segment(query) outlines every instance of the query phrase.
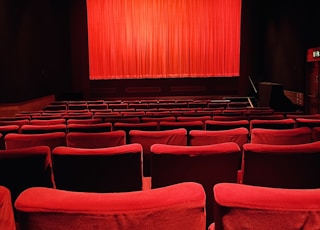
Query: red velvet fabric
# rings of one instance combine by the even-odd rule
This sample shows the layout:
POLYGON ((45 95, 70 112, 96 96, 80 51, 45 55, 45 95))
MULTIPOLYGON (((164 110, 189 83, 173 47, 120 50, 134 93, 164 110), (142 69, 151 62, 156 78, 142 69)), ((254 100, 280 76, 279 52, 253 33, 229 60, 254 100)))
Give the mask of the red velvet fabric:
POLYGON ((142 188, 142 165, 143 161, 142 154, 142 146, 139 144, 130 144, 128 145, 124 145, 106 148, 89 148, 91 149, 83 148, 61 147, 55 148, 52 153, 53 169, 56 187, 60 189, 89 192, 119 192, 141 190, 142 188))
POLYGON ((248 120, 244 120, 226 121, 208 120, 206 121, 205 122, 205 129, 208 130, 224 130, 238 128, 244 128, 249 129, 249 122, 248 120))
POLYGON ((68 119, 67 121, 67 125, 74 124, 95 124, 102 123, 103 120, 100 118, 92 118, 90 119, 68 119))
POLYGON ((299 127, 301 128, 285 129, 273 129, 257 128, 253 128, 251 131, 251 139, 250 143, 257 144, 266 144, 281 145, 302 144, 308 143, 312 142, 312 131, 310 128, 306 127, 299 127))
POLYGON ((273 187, 288 188, 315 188, 320 187, 320 182, 319 178, 320 172, 320 142, 314 142, 310 143, 304 144, 280 145, 260 144, 245 144, 243 147, 243 183, 252 185, 273 187))
POLYGON ((68 124, 67 129, 68 127, 68 132, 87 132, 91 133, 95 132, 107 132, 112 131, 112 123, 110 122, 103 122, 105 123, 101 123, 85 124, 87 123, 81 124, 68 124))
POLYGON ((296 118, 297 127, 307 127, 311 128, 316 127, 320 127, 320 118, 317 119, 313 118, 296 118))
POLYGON ((126 135, 124 131, 123 130, 119 130, 117 131, 103 132, 97 133, 93 133, 73 132, 67 133, 66 138, 66 142, 68 147, 87 148, 103 148, 117 146, 126 144, 126 135))
POLYGON ((65 139, 66 134, 63 132, 52 132, 54 133, 33 134, 20 134, 10 133, 5 136, 5 141, 6 149, 11 149, 29 147, 43 145, 48 146, 52 149, 58 146, 65 146, 66 144, 66 137, 65 139))
POLYGON ((11 194, 9 189, 4 186, 0 186, 0 229, 5 230, 16 230, 16 226, 14 214, 13 209, 13 205, 11 199, 11 194))
POLYGON ((192 130, 189 132, 190 140, 190 145, 194 146, 201 145, 205 145, 222 143, 227 142, 234 142, 238 144, 241 149, 244 144, 248 143, 249 133, 248 129, 241 127, 243 128, 238 128, 223 130, 214 131, 212 130, 192 130))
POLYGON ((62 124, 66 124, 66 120, 62 118, 58 119, 31 119, 30 121, 30 125, 51 125, 62 124))
POLYGON ((74 192, 54 189, 40 188, 32 188, 23 192, 15 202, 15 206, 19 213, 19 220, 22 229, 29 230, 60 230, 64 229, 69 230, 97 230, 101 229, 124 230, 128 229, 133 230, 156 230, 165 229, 184 230, 205 229, 205 194, 201 185, 196 183, 188 182, 151 190, 121 193, 96 193, 74 192))
POLYGON ((52 175, 52 169, 51 152, 49 146, 36 146, 34 147, 20 148, 16 149, 4 150, 0 150, 0 184, 8 188, 11 192, 13 202, 17 197, 24 189, 36 186, 54 187, 54 183, 52 175))
POLYGON ((238 184, 226 183, 222 183, 214 186, 213 191, 215 199, 215 230, 240 229, 314 229, 320 229, 320 189, 293 189, 271 188, 238 184))
POLYGON ((313 141, 320 141, 320 127, 314 127, 312 130, 313 141))
POLYGON ((151 155, 150 148, 153 144, 157 144, 180 145, 187 145, 187 130, 183 128, 178 128, 180 129, 175 129, 156 131, 133 130, 132 129, 129 133, 129 137, 130 137, 129 143, 138 143, 142 145, 143 147, 143 153, 144 165, 143 163, 144 176, 150 176, 150 165, 151 155))
POLYGON ((24 125, 19 129, 21 129, 21 133, 26 134, 39 134, 44 133, 61 132, 67 132, 67 128, 66 124, 50 124, 46 125, 43 124, 39 125, 24 125))
POLYGON ((241 151, 239 147, 236 143, 229 142, 225 143, 197 146, 184 146, 157 144, 151 146, 152 161, 151 168, 152 188, 157 188, 182 182, 192 181, 202 184, 206 192, 207 226, 213 221, 213 201, 212 188, 214 184, 222 182, 237 182, 237 172, 241 166, 241 151))
POLYGON ((277 129, 285 129, 294 128, 296 125, 296 123, 294 119, 288 118, 286 119, 268 120, 254 119, 250 121, 250 130, 252 130, 254 128, 260 128, 277 129))

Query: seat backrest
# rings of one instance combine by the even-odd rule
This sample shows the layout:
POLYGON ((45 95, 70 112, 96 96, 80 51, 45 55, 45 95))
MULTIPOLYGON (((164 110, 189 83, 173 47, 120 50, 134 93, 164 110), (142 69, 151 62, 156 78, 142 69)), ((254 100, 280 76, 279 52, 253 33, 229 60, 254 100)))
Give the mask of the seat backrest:
POLYGON ((192 146, 215 144, 227 142, 234 142, 238 144, 241 149, 244 144, 248 143, 249 133, 248 129, 243 127, 242 128, 238 128, 223 130, 216 130, 218 131, 210 130, 192 130, 189 132, 190 140, 189 144, 192 146))
POLYGON ((75 191, 92 192, 121 192, 141 190, 142 188, 142 146, 139 144, 130 144, 128 145, 124 145, 106 148, 91 149, 66 147, 58 147, 54 149, 52 153, 53 169, 56 187, 60 189, 75 191))
POLYGON ((54 185, 52 180, 51 161, 51 152, 49 146, 37 146, 33 147, 5 150, 0 150, 0 184, 8 188, 11 192, 13 202, 21 192, 25 189, 31 187, 38 186, 53 187, 54 185))
POLYGON ((238 128, 244 127, 243 128, 249 129, 249 121, 247 120, 240 120, 228 121, 206 120, 205 123, 205 130, 224 130, 238 128))
POLYGON ((20 148, 37 146, 42 145, 49 146, 51 150, 56 147, 59 146, 65 146, 66 144, 66 134, 63 132, 53 132, 53 133, 31 134, 24 134, 10 133, 5 136, 5 143, 6 149, 13 149, 20 148))
POLYGON ((285 118, 287 119, 268 120, 258 119, 254 119, 250 121, 250 130, 252 130, 253 128, 257 128, 274 129, 287 129, 294 128, 296 127, 296 123, 294 119, 290 118, 285 118))
POLYGON ((103 148, 117 146, 126 144, 126 135, 124 131, 122 130, 117 130, 119 131, 101 132, 95 133, 75 132, 71 132, 67 133, 66 138, 66 144, 68 147, 85 148, 103 148))
POLYGON ((108 132, 112 131, 112 123, 110 122, 105 122, 103 123, 85 124, 68 124, 67 129, 68 127, 68 132, 86 132, 91 133, 104 132, 108 132))
POLYGON ((154 121, 155 122, 149 122, 135 123, 117 122, 113 124, 113 129, 116 130, 122 130, 126 132, 126 137, 128 144, 129 142, 129 132, 132 130, 136 130, 153 131, 157 131, 158 129, 158 123, 154 121))
POLYGON ((237 173, 241 166, 241 151, 239 147, 236 143, 229 142, 227 143, 199 146, 177 146, 158 144, 151 145, 151 168, 152 188, 157 188, 187 181, 196 182, 202 184, 206 192, 206 196, 207 226, 213 221, 213 203, 212 188, 214 184, 222 182, 237 182, 237 173))
POLYGON ((44 133, 61 132, 65 132, 67 131, 67 127, 66 124, 50 124, 48 125, 24 125, 19 129, 21 129, 21 133, 26 134, 39 134, 44 133))
POLYGON ((37 229, 56 230, 59 223, 59 230, 75 230, 104 229, 121 230, 125 229, 138 230, 144 229, 153 230, 165 229, 184 230, 205 229, 205 194, 201 185, 189 182, 151 190, 117 193, 97 193, 75 192, 56 189, 40 188, 31 188, 25 191, 20 195, 15 203, 15 207, 19 213, 19 221, 21 228, 26 230, 37 229))
POLYGON ((6 134, 11 133, 19 133, 20 131, 20 127, 17 125, 2 125, 4 126, 0 126, 0 135, 1 133, 0 142, 0 149, 5 149, 5 143, 4 136, 5 138, 6 134))
POLYGON ((0 229, 11 230, 16 230, 16 226, 14 214, 13 209, 13 205, 11 197, 11 193, 9 189, 4 186, 0 186, 0 229))
POLYGON ((308 118, 297 118, 295 119, 297 124, 296 123, 297 127, 308 127, 312 129, 314 127, 320 127, 320 118, 316 119, 308 118))
POLYGON ((306 127, 299 127, 301 128, 283 129, 273 129, 257 128, 253 128, 251 131, 251 138, 250 143, 261 144, 285 145, 297 144, 301 144, 308 143, 312 142, 312 131, 310 128, 306 127))
POLYGON ((214 186, 213 190, 215 202, 214 201, 215 208, 214 217, 215 221, 213 229, 217 230, 232 229, 320 229, 320 189, 295 189, 273 188, 245 185, 232 183, 222 183, 214 186))
POLYGON ((253 144, 245 144, 243 147, 243 163, 242 168, 243 176, 242 183, 252 185, 273 187, 290 188, 315 188, 320 187, 320 182, 319 178, 320 172, 320 142, 313 142, 311 143, 303 144, 281 145, 253 144))
POLYGON ((157 144, 180 145, 187 145, 187 130, 182 128, 178 128, 180 129, 176 129, 157 131, 134 130, 129 131, 129 139, 130 137, 129 143, 138 143, 142 145, 143 149, 143 153, 144 165, 143 163, 144 176, 149 176, 150 174, 150 167, 151 161, 150 162, 151 155, 150 148, 153 144, 157 144))
POLYGON ((30 125, 51 125, 62 124, 66 124, 66 120, 62 118, 58 119, 31 119, 30 121, 30 125))

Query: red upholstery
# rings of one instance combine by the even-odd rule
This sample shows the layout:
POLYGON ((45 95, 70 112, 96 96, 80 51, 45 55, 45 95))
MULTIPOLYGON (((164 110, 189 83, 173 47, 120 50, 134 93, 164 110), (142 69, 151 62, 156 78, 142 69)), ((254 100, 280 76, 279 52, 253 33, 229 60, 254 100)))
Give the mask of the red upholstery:
POLYGON ((320 141, 320 127, 315 127, 312 129, 312 133, 313 141, 320 141))
POLYGON ((223 130, 214 131, 210 130, 193 130, 189 132, 190 140, 190 145, 195 146, 213 144, 228 142, 234 142, 238 144, 241 149, 244 144, 248 143, 249 132, 248 129, 241 127, 243 128, 239 128, 223 130))
POLYGON ((0 229, 7 230, 16 230, 16 226, 14 214, 13 209, 13 205, 11 199, 11 194, 9 189, 4 186, 0 186, 0 229))
POLYGON ((102 118, 93 118, 89 119, 68 119, 67 121, 67 125, 74 124, 93 124, 102 123, 103 119, 102 121, 102 118))
POLYGON ((278 129, 285 129, 294 128, 296 124, 295 120, 290 118, 286 119, 268 120, 255 119, 251 120, 250 123, 250 130, 254 129, 253 128, 278 129))
POLYGON ((50 148, 46 146, 37 146, 35 147, 21 148, 17 149, 5 150, 0 150, 0 184, 6 187, 11 191, 12 198, 13 202, 21 192, 25 189, 31 187, 38 186, 53 187, 52 175, 51 168, 52 165, 50 153, 50 148))
POLYGON ((187 130, 182 128, 178 129, 176 129, 157 131, 132 130, 128 133, 130 138, 129 143, 138 143, 142 145, 143 147, 143 153, 144 163, 143 168, 144 172, 144 176, 149 176, 150 174, 150 161, 151 155, 150 148, 153 144, 157 144, 180 145, 187 145, 187 130))
POLYGON ((104 123, 84 124, 68 124, 68 132, 84 132, 91 133, 104 132, 108 132, 112 131, 112 123, 110 122, 106 122, 104 123))
POLYGON ((67 133, 66 138, 66 143, 68 147, 85 148, 103 148, 117 146, 126 144, 126 135, 124 131, 123 130, 119 130, 117 131, 104 132, 94 133, 72 132, 67 133))
POLYGON ((229 121, 246 120, 247 118, 247 116, 246 115, 238 114, 234 113, 236 114, 230 113, 231 114, 225 113, 217 115, 215 115, 213 116, 213 120, 218 121, 229 121))
MULTIPOLYGON (((212 118, 211 116, 205 115, 200 115, 198 116, 179 116, 177 117, 177 121, 183 122, 188 121, 201 121, 203 122, 207 120, 211 120, 212 118)), ((196 111, 195 113, 197 113, 196 111)), ((199 111, 198 113, 200 113, 199 111)))
POLYGON ((224 130, 238 128, 242 127, 248 129, 249 129, 249 121, 247 120, 242 120, 226 121, 210 120, 206 120, 205 123, 205 130, 224 130))
POLYGON ((62 118, 58 119, 34 119, 30 120, 30 125, 51 125, 62 124, 66 124, 66 120, 62 118))
POLYGON ((320 188, 320 182, 319 178, 320 172, 320 142, 314 142, 305 144, 281 145, 257 144, 245 144, 243 147, 243 183, 260 186, 291 188, 320 188))
POLYGON ((5 136, 5 141, 6 149, 13 149, 20 148, 37 146, 42 145, 49 146, 51 150, 56 147, 59 146, 64 146, 66 145, 66 141, 65 136, 67 135, 63 132, 52 132, 54 133, 33 134, 22 134, 10 133, 5 136))
POLYGON ((0 121, 0 126, 13 125, 18 125, 20 129, 21 125, 22 126, 30 123, 30 120, 26 119, 22 119, 24 120, 20 120, 6 121, 0 121))
POLYGON ((158 129, 158 123, 156 122, 150 122, 134 123, 116 122, 113 126, 114 130, 122 130, 126 132, 126 135, 127 143, 129 143, 129 132, 132 130, 138 130, 153 131, 157 131, 158 129))
POLYGON ((39 134, 44 133, 61 132, 65 132, 67 131, 67 127, 66 124, 52 124, 47 125, 41 124, 43 125, 24 125, 19 129, 21 129, 21 133, 26 134, 39 134))
POLYGON ((113 147, 93 149, 89 149, 65 147, 58 147, 54 149, 52 153, 53 169, 56 186, 59 189, 75 191, 94 192, 122 192, 138 190, 142 190, 142 146, 139 144, 130 144, 113 147))
POLYGON ((215 222, 211 229, 219 230, 230 229, 320 229, 320 189, 302 189, 304 190, 294 189, 270 188, 239 184, 225 183, 214 185, 213 191, 215 200, 215 209, 214 216, 215 222))
POLYGON ((221 143, 221 144, 198 146, 176 146, 159 144, 155 144, 151 146, 152 161, 151 168, 152 188, 157 188, 182 182, 192 181, 202 184, 206 192, 206 196, 207 226, 213 221, 213 203, 212 188, 214 184, 222 182, 237 182, 237 173, 240 168, 241 162, 241 151, 238 145, 234 143, 221 143))
POLYGON ((264 120, 274 120, 285 119, 285 116, 282 114, 248 114, 248 119, 251 120, 259 120, 257 119, 264 120))
POLYGON ((296 118, 297 127, 307 127, 311 128, 316 127, 320 127, 320 118, 316 119, 306 118, 296 118))
POLYGON ((205 229, 205 194, 201 185, 189 182, 151 190, 122 193, 96 193, 74 192, 55 189, 39 188, 32 188, 23 192, 16 201, 15 206, 19 213, 21 228, 27 230, 36 230, 40 229, 53 230, 78 230, 101 229, 123 230, 127 229, 134 230, 148 229, 149 230, 171 229, 178 230, 186 230, 205 229))
POLYGON ((204 129, 204 122, 199 120, 198 121, 194 120, 196 121, 160 121, 159 126, 160 130, 167 130, 181 128, 185 128, 188 132, 191 130, 200 130, 204 129))
POLYGON ((301 144, 308 143, 312 142, 312 131, 310 128, 304 127, 299 127, 301 128, 283 129, 271 129, 257 128, 253 128, 251 131, 251 143, 262 144, 286 145, 295 144, 301 144))
POLYGON ((19 133, 20 129, 21 128, 17 125, 2 125, 4 126, 0 126, 0 135, 1 133, 0 142, 0 148, 1 150, 5 149, 5 142, 4 138, 6 134, 11 133, 19 133))

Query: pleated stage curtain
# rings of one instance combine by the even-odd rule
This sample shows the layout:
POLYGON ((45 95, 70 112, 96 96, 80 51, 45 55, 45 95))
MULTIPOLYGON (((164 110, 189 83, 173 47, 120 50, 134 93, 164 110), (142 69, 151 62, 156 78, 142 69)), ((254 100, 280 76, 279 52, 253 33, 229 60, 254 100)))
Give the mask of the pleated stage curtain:
POLYGON ((240 48, 241 0, 87 0, 88 30, 90 71, 90 79, 114 79, 147 78, 214 77, 230 77, 239 76, 240 48))

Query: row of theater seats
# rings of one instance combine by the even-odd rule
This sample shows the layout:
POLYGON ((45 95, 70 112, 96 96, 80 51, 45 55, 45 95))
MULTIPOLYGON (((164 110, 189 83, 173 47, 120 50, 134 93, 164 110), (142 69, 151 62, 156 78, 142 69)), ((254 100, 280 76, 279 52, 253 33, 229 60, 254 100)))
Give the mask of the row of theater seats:
MULTIPOLYGON (((29 188, 22 192, 16 201, 14 206, 17 210, 19 223, 18 229, 25 230, 34 230, 43 229, 50 230, 63 229, 67 230, 120 229, 142 229, 155 230, 159 229, 176 230, 193 230, 258 229, 319 229, 320 195, 320 189, 310 189, 304 190, 296 189, 271 188, 230 183, 218 183, 213 187, 214 199, 213 204, 215 208, 214 221, 207 227, 205 219, 207 215, 205 205, 206 195, 200 183, 185 182, 151 190, 122 193, 92 193, 76 192, 40 187, 29 188)), ((10 192, 6 187, 0 186, 0 213, 0 229, 13 230, 17 229, 10 199, 10 192)))
POLYGON ((224 182, 245 184, 257 186, 296 189, 311 189, 320 188, 319 174, 320 170, 320 141, 302 144, 273 145, 267 144, 254 144, 250 143, 244 144, 242 149, 235 142, 228 142, 195 146, 178 145, 164 144, 152 144, 149 151, 149 155, 145 155, 142 144, 125 144, 118 146, 102 148, 80 148, 61 146, 56 147, 52 150, 47 146, 22 147, 0 151, 0 184, 11 189, 13 202, 23 190, 32 187, 47 187, 71 191, 94 192, 124 192, 150 189, 144 186, 143 173, 145 165, 150 165, 151 189, 159 188, 183 182, 196 182, 202 185, 206 194, 207 225, 214 221, 213 199, 212 188, 215 184, 224 182))

